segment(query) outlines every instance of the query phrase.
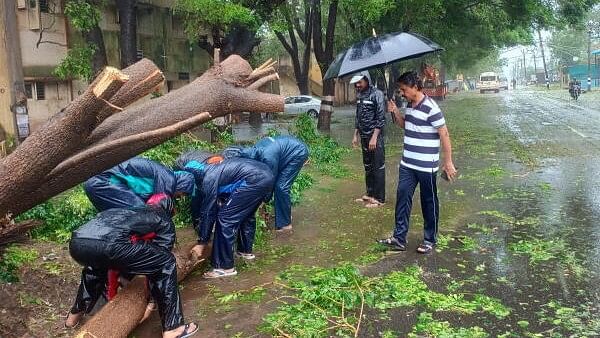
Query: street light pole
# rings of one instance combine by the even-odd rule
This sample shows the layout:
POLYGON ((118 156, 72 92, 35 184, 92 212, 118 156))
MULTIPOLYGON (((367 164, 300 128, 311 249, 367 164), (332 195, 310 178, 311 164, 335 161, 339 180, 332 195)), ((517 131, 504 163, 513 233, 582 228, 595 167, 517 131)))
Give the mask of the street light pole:
POLYGON ((538 37, 540 41, 540 46, 542 57, 543 62, 545 79, 546 87, 549 88, 549 79, 546 62, 544 48, 541 33, 540 29, 538 27, 538 37))

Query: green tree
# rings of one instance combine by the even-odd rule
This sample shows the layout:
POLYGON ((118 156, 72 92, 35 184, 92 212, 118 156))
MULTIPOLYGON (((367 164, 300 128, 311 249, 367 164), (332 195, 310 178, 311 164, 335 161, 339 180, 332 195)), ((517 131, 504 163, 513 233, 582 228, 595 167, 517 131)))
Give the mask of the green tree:
POLYGON ((200 47, 206 50, 209 54, 213 55, 214 49, 218 47, 221 51, 221 57, 225 58, 234 53, 245 58, 250 58, 254 49, 260 42, 259 30, 271 17, 274 11, 284 0, 267 1, 263 0, 177 0, 174 7, 175 13, 183 18, 186 32, 191 41, 197 41, 200 47))
POLYGON ((68 54, 56 71, 57 75, 64 78, 69 77, 79 77, 88 80, 95 74, 102 70, 107 64, 107 59, 103 36, 102 32, 99 26, 101 15, 101 9, 104 4, 104 0, 68 0, 65 4, 64 13, 72 27, 81 34, 85 42, 83 45, 76 46, 68 52, 68 54))

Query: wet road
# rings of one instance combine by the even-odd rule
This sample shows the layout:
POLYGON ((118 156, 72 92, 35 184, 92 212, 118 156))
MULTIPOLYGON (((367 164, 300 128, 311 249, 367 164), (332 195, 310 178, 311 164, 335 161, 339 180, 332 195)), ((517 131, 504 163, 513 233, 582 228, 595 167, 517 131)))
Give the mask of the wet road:
MULTIPOLYGON (((556 96, 537 91, 518 90, 484 95, 470 93, 457 95, 442 103, 455 148, 455 161, 461 173, 459 181, 451 185, 444 182, 439 183, 441 211, 440 242, 436 254, 419 256, 413 251, 422 236, 419 200, 415 199, 409 236, 409 251, 389 256, 374 264, 362 267, 366 275, 383 275, 415 265, 423 269, 423 278, 431 289, 446 293, 459 284, 461 294, 480 293, 498 298, 511 309, 511 315, 501 320, 481 314, 436 313, 435 317, 460 327, 480 326, 492 336, 519 337, 600 336, 600 221, 600 133, 596 126, 600 125, 600 111, 573 103, 556 96), (571 308, 578 314, 565 318, 559 315, 571 308)), ((251 303, 218 303, 224 295, 271 283, 279 273, 293 266, 334 266, 342 261, 351 261, 371 248, 374 238, 387 236, 392 229, 398 159, 401 149, 401 131, 391 125, 386 129, 388 206, 378 210, 364 210, 352 202, 363 191, 361 155, 355 150, 344 163, 356 176, 344 179, 321 178, 319 183, 307 192, 302 202, 293 212, 297 228, 293 236, 274 239, 263 252, 257 252, 257 264, 243 267, 239 276, 226 281, 206 282, 197 275, 187 279, 182 292, 187 319, 200 321, 201 337, 266 336, 257 331, 263 317, 275 309, 270 290, 262 301, 251 303)), ((375 337, 390 329, 402 338, 413 329, 419 309, 401 308, 389 311, 384 321, 368 314, 361 337, 375 337)), ((343 144, 349 144, 353 129, 352 108, 336 111, 331 135, 343 144)), ((281 121, 257 127, 237 126, 236 137, 240 140, 251 140, 271 127, 287 130, 290 121, 281 121)), ((135 337, 158 337, 158 320, 142 325, 135 337)))

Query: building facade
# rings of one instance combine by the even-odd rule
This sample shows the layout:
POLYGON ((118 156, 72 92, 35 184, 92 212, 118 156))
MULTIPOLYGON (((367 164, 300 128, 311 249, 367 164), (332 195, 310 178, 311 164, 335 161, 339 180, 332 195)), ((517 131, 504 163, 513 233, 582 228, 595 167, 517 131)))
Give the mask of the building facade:
MULTIPOLYGON (((84 91, 89 83, 79 80, 61 80, 54 75, 54 70, 67 55, 68 49, 83 43, 81 35, 72 28, 64 14, 64 5, 66 0, 3 0, 5 5, 16 12, 15 22, 0 21, 0 39, 6 40, 4 32, 13 31, 10 37, 17 40, 18 50, 12 49, 5 43, 0 46, 0 67, 5 68, 10 62, 20 64, 22 74, 23 86, 7 78, 6 73, 0 76, 0 142, 17 134, 17 116, 22 124, 27 121, 30 131, 34 131, 41 126, 52 116, 84 91), (16 115, 14 107, 15 99, 6 94, 14 90, 14 86, 21 88, 27 98, 27 116, 16 115)), ((154 61, 164 73, 166 80, 163 92, 176 89, 190 82, 209 67, 212 59, 204 50, 189 42, 184 32, 182 20, 172 12, 173 0, 139 0, 137 12, 137 32, 138 58, 146 57, 154 61)), ((103 10, 100 25, 103 35, 109 65, 119 67, 120 63, 119 39, 120 35, 119 17, 114 0, 109 0, 103 10)))

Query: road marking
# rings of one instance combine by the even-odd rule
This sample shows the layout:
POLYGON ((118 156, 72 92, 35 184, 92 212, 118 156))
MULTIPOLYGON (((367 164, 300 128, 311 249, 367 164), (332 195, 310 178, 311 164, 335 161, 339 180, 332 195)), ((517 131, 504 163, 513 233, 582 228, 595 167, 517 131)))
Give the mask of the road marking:
POLYGON ((576 130, 570 126, 568 125, 566 125, 570 130, 583 138, 587 138, 587 136, 576 130))

